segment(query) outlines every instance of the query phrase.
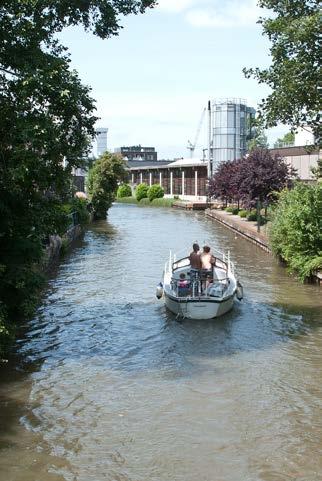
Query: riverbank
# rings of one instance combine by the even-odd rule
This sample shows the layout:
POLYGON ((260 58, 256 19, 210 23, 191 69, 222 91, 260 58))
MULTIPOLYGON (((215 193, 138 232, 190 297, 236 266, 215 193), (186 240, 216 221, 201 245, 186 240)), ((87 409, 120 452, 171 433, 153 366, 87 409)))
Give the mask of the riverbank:
MULTIPOLYGON (((260 232, 257 231, 257 222, 247 221, 246 219, 219 209, 206 209, 205 213, 207 217, 211 218, 238 234, 259 247, 268 253, 272 254, 272 249, 269 242, 268 235, 269 223, 266 224, 260 227, 260 232)), ((310 282, 321 284, 322 278, 322 270, 318 270, 310 277, 310 282)))
POLYGON ((260 228, 260 232, 257 231, 257 222, 253 222, 219 209, 206 209, 205 212, 206 216, 213 219, 242 236, 267 252, 271 254, 271 250, 268 239, 268 224, 266 224, 260 228))
POLYGON ((134 197, 122 197, 120 198, 116 198, 115 202, 117 203, 128 204, 135 204, 139 206, 160 207, 172 207, 176 199, 162 198, 157 198, 151 201, 147 198, 144 198, 139 201, 134 197))
MULTIPOLYGON (((76 241, 80 239, 84 232, 83 225, 79 224, 70 226, 63 236, 55 235, 49 235, 48 243, 44 249, 42 258, 40 262, 34 266, 34 272, 39 278, 39 284, 32 296, 32 306, 30 313, 34 312, 36 306, 40 300, 47 277, 59 263, 65 254, 72 249, 76 241)), ((6 319, 0 323, 0 364, 1 362, 1 357, 6 357, 18 331, 20 322, 10 322, 6 319)), ((92 220, 92 216, 90 216, 90 223, 92 220)))

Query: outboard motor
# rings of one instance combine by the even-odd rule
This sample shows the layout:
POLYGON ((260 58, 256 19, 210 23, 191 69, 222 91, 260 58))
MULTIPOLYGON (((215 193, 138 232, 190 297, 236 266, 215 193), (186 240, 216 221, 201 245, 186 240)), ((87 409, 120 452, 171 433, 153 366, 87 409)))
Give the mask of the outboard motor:
POLYGON ((156 290, 156 295, 157 299, 161 299, 163 295, 163 284, 160 282, 157 287, 156 290))
POLYGON ((237 281, 237 284, 236 295, 237 298, 240 302, 243 298, 243 287, 239 281, 237 281))

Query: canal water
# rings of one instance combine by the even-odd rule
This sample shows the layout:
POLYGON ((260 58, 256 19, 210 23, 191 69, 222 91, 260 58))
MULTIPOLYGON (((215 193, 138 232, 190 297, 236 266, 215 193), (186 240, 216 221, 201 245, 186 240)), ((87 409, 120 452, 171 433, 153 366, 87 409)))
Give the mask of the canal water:
POLYGON ((205 219, 204 214, 128 205, 114 205, 110 211, 108 220, 91 225, 83 239, 53 274, 36 316, 24 329, 17 342, 17 352, 1 370, 0 453, 0 481, 12 481, 317 481, 322 479, 322 295, 318 286, 302 285, 287 275, 286 271, 270 256, 213 221, 205 219), (154 296, 169 249, 188 251, 194 240, 224 249, 229 248, 244 287, 245 299, 221 319, 207 321, 177 320, 154 296))

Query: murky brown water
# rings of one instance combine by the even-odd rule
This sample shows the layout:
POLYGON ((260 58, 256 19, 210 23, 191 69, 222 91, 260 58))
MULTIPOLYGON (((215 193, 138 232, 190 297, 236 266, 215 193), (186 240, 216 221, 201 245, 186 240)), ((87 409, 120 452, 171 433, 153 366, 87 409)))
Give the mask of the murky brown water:
POLYGON ((62 264, 51 281, 37 315, 17 342, 18 352, 1 371, 1 386, 0 481, 280 481, 316 481, 322 479, 322 291, 316 286, 304 286, 289 277, 270 256, 200 214, 119 205, 111 209, 108 223, 103 222, 92 226, 81 243, 62 264), (170 247, 178 251, 195 239, 211 241, 214 246, 230 249, 245 290, 245 300, 222 319, 210 321, 177 321, 153 295, 170 247))

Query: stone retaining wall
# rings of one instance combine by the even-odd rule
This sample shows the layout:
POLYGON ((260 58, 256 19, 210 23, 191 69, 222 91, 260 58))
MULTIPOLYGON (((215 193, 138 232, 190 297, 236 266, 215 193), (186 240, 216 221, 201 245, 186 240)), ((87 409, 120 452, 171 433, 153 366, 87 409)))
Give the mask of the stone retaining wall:
POLYGON ((271 253, 271 251, 266 233, 266 227, 261 227, 262 232, 257 232, 257 227, 255 222, 252 222, 242 219, 238 216, 233 215, 221 210, 213 209, 206 209, 205 213, 209 217, 214 219, 227 227, 255 244, 267 252, 271 253))
POLYGON ((75 225, 67 230, 66 234, 61 237, 58 235, 53 235, 49 236, 49 243, 45 250, 45 254, 44 259, 42 263, 42 270, 45 271, 49 270, 60 258, 61 252, 63 245, 68 249, 73 243, 76 240, 82 235, 83 231, 81 225, 75 225))

